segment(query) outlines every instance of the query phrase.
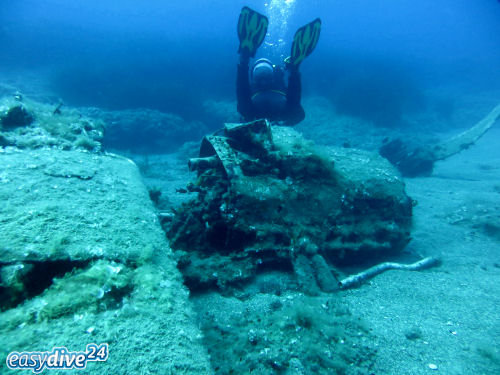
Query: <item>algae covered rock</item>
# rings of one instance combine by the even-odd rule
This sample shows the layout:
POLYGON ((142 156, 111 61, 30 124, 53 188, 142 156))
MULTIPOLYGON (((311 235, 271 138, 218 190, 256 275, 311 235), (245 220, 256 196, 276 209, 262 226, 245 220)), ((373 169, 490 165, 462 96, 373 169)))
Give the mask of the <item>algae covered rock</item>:
POLYGON ((109 362, 88 363, 86 371, 91 374, 156 373, 175 373, 179 367, 187 374, 211 374, 208 358, 200 340, 201 333, 194 323, 187 290, 184 286, 173 255, 165 239, 147 191, 142 182, 136 165, 129 160, 112 154, 91 153, 85 150, 61 150, 57 148, 23 149, 8 147, 0 151, 0 360, 4 362, 8 353, 15 351, 51 351, 53 347, 65 347, 72 351, 84 350, 87 343, 109 344, 109 362))
POLYGON ((168 233, 180 260, 179 265, 189 286, 193 288, 215 286, 223 289, 252 277, 261 269, 275 268, 293 271, 304 289, 311 291, 319 287, 324 290, 331 290, 332 275, 328 273, 329 268, 398 252, 408 243, 412 211, 412 200, 405 194, 404 185, 388 162, 374 153, 351 149, 319 148, 290 128, 272 127, 264 120, 246 124, 226 124, 222 134, 205 137, 202 142, 199 158, 190 160, 190 167, 198 172, 197 180, 188 186, 189 190, 198 192, 198 196, 178 209, 168 233))
POLYGON ((17 95, 13 97, 6 97, 0 98, 0 147, 13 146, 24 149, 35 149, 45 147, 53 147, 65 150, 83 149, 90 151, 100 151, 104 127, 102 122, 85 117, 78 111, 74 109, 63 107, 61 103, 57 105, 39 102, 17 95))
POLYGON ((24 126, 31 124, 34 120, 32 116, 23 105, 19 104, 11 107, 7 109, 0 113, 0 123, 2 127, 7 129, 12 128, 24 126))

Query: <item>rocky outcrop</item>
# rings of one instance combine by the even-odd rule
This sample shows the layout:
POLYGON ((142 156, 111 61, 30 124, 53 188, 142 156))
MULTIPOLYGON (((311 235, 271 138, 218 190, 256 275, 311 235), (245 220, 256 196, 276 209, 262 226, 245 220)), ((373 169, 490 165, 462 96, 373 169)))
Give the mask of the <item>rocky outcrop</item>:
POLYGON ((8 353, 14 351, 51 351, 53 347, 63 346, 72 351, 84 351, 87 343, 107 343, 109 347, 109 361, 89 363, 86 370, 90 374, 160 373, 211 374, 208 357, 201 343, 201 334, 195 323, 188 296, 170 248, 166 242, 147 191, 141 181, 137 167, 129 160, 118 156, 93 153, 83 150, 61 150, 56 148, 24 149, 7 147, 0 150, 0 322, 0 360, 4 362, 8 353))
POLYGON ((106 111, 96 108, 88 108, 84 110, 88 116, 103 121, 106 125, 106 135, 104 146, 108 149, 123 150, 140 153, 169 153, 173 152, 186 141, 197 141, 203 137, 208 131, 206 125, 199 121, 188 121, 177 115, 148 109, 135 109, 116 111, 106 111))
POLYGON ((100 151, 104 127, 102 122, 85 117, 77 110, 56 105, 47 104, 34 101, 17 94, 13 97, 6 97, 0 98, 0 146, 13 146, 23 149, 36 149, 46 147, 51 147, 66 150, 75 150, 100 151))

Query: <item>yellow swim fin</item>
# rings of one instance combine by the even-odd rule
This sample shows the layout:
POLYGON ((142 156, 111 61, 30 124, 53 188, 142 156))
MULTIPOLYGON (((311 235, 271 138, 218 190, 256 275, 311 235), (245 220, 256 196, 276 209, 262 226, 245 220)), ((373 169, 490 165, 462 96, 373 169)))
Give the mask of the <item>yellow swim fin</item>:
POLYGON ((319 39, 321 28, 321 21, 319 17, 313 21, 297 30, 294 37, 291 51, 291 55, 289 59, 289 63, 293 65, 298 66, 306 57, 310 55, 315 48, 319 39))
POLYGON ((237 30, 240 43, 238 53, 248 53, 249 57, 254 57, 258 48, 262 43, 267 32, 268 25, 268 21, 267 17, 245 6, 242 9, 239 17, 237 30))

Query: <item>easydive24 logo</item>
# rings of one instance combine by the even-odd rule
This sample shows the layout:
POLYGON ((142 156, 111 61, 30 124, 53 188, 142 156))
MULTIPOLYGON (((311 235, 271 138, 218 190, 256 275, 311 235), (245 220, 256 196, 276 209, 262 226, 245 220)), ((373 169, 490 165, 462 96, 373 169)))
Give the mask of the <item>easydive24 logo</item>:
POLYGON ((13 369, 31 370, 35 373, 40 373, 45 370, 59 369, 86 369, 87 362, 98 361, 106 361, 108 358, 108 344, 104 343, 99 345, 93 344, 87 344, 85 352, 70 352, 66 347, 54 347, 51 352, 12 352, 7 355, 6 363, 9 369, 13 369))

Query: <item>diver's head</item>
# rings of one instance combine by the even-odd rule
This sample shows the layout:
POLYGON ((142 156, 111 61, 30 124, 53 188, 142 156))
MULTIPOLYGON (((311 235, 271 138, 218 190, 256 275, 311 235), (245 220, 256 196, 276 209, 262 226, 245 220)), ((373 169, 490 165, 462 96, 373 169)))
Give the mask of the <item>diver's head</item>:
POLYGON ((274 74, 274 67, 270 60, 263 58, 259 58, 261 59, 256 60, 251 71, 251 79, 254 86, 259 89, 268 89, 273 86, 274 74))

